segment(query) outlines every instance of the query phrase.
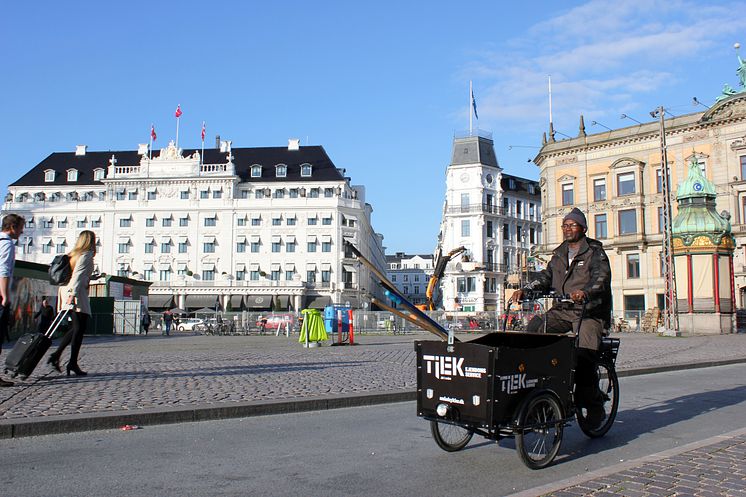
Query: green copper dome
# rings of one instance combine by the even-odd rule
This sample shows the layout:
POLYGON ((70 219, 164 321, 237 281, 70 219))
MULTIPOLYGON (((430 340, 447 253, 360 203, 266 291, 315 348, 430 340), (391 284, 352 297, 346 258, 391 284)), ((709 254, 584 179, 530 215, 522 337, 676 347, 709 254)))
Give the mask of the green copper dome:
POLYGON ((719 244, 721 238, 725 235, 730 236, 731 228, 729 220, 717 213, 716 208, 716 193, 714 185, 702 173, 696 160, 693 156, 689 166, 687 179, 677 188, 678 214, 673 218, 672 229, 673 236, 683 238, 685 242, 697 235, 705 235, 710 236, 715 244, 719 244))

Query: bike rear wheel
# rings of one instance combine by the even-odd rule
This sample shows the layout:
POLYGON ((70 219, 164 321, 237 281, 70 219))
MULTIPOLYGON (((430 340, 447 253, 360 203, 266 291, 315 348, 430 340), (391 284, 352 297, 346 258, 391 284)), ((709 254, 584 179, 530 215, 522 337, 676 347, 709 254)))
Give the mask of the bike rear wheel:
POLYGON ((576 413, 578 424, 584 434, 591 438, 598 438, 604 436, 610 429, 614 422, 617 412, 619 404, 619 384, 618 377, 613 364, 607 361, 600 361, 597 366, 599 381, 599 389, 604 398, 604 409, 606 417, 602 424, 595 428, 589 425, 587 419, 587 410, 584 408, 579 408, 576 413))

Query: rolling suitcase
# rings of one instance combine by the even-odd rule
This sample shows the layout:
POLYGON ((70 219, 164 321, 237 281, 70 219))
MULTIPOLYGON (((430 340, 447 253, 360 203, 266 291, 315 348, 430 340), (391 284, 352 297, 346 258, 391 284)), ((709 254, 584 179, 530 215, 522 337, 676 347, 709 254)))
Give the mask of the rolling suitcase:
POLYGON ((65 309, 58 314, 50 325, 49 329, 44 333, 28 333, 19 338, 17 342, 6 358, 5 363, 5 373, 10 373, 11 377, 21 376, 22 380, 30 375, 47 352, 51 344, 51 338, 59 326, 64 322, 68 315, 69 310, 65 309))

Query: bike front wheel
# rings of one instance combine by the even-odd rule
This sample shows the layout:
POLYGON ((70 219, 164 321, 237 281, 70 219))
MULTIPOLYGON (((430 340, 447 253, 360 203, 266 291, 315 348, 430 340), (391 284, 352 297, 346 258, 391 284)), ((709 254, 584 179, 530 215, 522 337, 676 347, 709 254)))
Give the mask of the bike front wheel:
POLYGON ((431 433, 438 446, 442 449, 449 452, 455 452, 463 449, 469 442, 473 435, 473 431, 467 429, 460 426, 447 423, 443 423, 436 421, 431 421, 431 433))
POLYGON ((515 436, 516 444, 516 449, 520 458, 529 469, 540 469, 549 465, 554 459, 559 451, 563 435, 563 415, 561 406, 554 395, 546 392, 536 396, 529 401, 519 415, 517 432, 515 436))

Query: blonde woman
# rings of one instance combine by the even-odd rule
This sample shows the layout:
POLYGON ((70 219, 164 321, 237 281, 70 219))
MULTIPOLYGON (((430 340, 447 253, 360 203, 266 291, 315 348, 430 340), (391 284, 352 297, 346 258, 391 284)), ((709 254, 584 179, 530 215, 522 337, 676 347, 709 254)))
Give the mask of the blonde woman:
POLYGON ((78 356, 91 314, 90 301, 88 293, 89 282, 94 269, 94 264, 93 260, 96 253, 96 236, 92 231, 86 230, 81 232, 72 251, 68 253, 72 270, 71 280, 65 285, 60 286, 58 290, 58 310, 70 308, 71 326, 62 339, 58 349, 50 355, 48 362, 57 371, 61 372, 59 361, 62 353, 67 345, 72 343, 70 359, 66 367, 67 377, 72 372, 79 376, 84 376, 88 374, 78 366, 78 356))

